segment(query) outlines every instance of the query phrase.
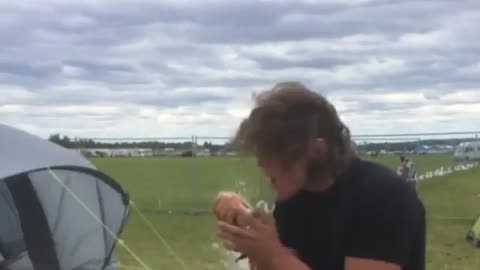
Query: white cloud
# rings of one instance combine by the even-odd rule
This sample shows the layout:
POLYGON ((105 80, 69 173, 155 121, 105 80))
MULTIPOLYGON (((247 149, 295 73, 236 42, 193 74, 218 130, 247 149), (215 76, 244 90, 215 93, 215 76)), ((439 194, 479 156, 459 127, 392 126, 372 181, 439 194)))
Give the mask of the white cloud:
POLYGON ((365 81, 374 77, 385 75, 389 75, 401 72, 407 69, 405 62, 401 59, 388 58, 386 59, 377 59, 369 59, 367 62, 354 64, 353 65, 341 66, 335 69, 333 75, 336 80, 341 81, 349 82, 356 81, 365 81))
POLYGON ((81 68, 73 66, 68 65, 64 65, 62 68, 63 75, 64 73, 66 77, 75 77, 84 74, 84 70, 81 68))
POLYGON ((34 93, 29 91, 23 87, 22 86, 14 85, 10 85, 0 84, 0 104, 9 103, 20 103, 29 99, 33 98, 35 95, 34 93))
POLYGON ((73 115, 82 114, 96 114, 100 115, 111 114, 115 114, 119 112, 119 109, 115 107, 109 106, 84 105, 70 105, 66 106, 61 106, 53 107, 51 111, 54 113, 65 114, 75 114, 73 115))
POLYGON ((425 97, 423 93, 413 92, 409 92, 405 93, 397 92, 399 93, 370 94, 364 99, 366 99, 370 101, 381 102, 393 104, 403 104, 407 105, 412 103, 425 102, 425 97))
POLYGON ((151 118, 155 116, 156 112, 157 111, 153 108, 141 108, 138 113, 140 117, 145 118, 151 118))
POLYGON ((5 105, 0 105, 0 114, 5 113, 16 113, 23 112, 25 110, 23 106, 19 105, 9 104, 5 105))
POLYGON ((69 27, 74 29, 77 28, 94 27, 95 22, 92 18, 80 15, 75 15, 73 16, 68 17, 64 20, 64 24, 69 27))
POLYGON ((446 103, 454 104, 456 103, 460 105, 466 103, 480 103, 480 88, 478 89, 458 89, 455 91, 450 92, 445 94, 445 95, 440 96, 440 99, 446 103))
POLYGON ((438 44, 443 44, 452 38, 449 33, 441 30, 436 30, 426 33, 407 33, 401 36, 398 41, 398 47, 421 48, 433 48, 438 46, 438 44))

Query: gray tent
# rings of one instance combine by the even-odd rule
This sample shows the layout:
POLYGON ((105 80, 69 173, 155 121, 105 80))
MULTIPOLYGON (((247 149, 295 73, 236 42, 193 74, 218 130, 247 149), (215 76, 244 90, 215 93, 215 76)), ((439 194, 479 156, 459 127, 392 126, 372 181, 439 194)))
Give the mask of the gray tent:
POLYGON ((0 269, 44 270, 115 269, 113 255, 116 239, 123 229, 128 210, 128 197, 120 185, 111 178, 97 170, 91 163, 78 153, 16 129, 0 124, 0 269))

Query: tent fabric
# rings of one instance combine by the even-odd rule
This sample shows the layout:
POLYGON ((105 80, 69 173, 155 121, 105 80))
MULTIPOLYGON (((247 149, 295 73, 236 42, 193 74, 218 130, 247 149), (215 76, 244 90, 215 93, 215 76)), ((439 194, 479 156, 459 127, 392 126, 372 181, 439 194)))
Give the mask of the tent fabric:
POLYGON ((19 218, 19 215, 13 199, 7 185, 4 181, 0 181, 0 216, 1 220, 0 225, 0 253, 4 260, 8 258, 14 257, 22 252, 25 248, 24 237, 19 218))
POLYGON ((76 151, 67 149, 43 139, 17 129, 4 125, 0 124, 0 179, 27 171, 55 166, 76 166, 94 169, 93 165, 76 151))
POLYGON ((75 191, 75 194, 96 217, 100 218, 104 225, 112 232, 118 234, 122 227, 126 209, 122 195, 104 182, 94 176, 85 173, 68 170, 55 170, 51 171, 40 171, 28 174, 39 197, 40 202, 44 209, 54 240, 57 244, 56 249, 61 269, 76 269, 83 264, 90 264, 90 269, 100 269, 105 262, 104 260, 110 256, 115 240, 109 233, 80 203, 61 185, 56 181, 61 180, 70 190, 75 191), (53 174, 59 178, 52 181, 53 174), (97 266, 92 268, 92 264, 97 266))
POLYGON ((31 262, 35 269, 44 269, 59 270, 58 261, 55 251, 55 245, 53 241, 45 215, 34 188, 27 174, 20 174, 5 180, 15 204, 19 216, 20 226, 18 229, 22 230, 25 247, 25 251, 28 251, 28 255, 31 262))
MULTIPOLYGON (((0 215, 1 219, 10 222, 1 222, 0 231, 0 252, 7 258, 15 260, 27 250, 31 256, 30 260, 33 265, 45 269, 103 269, 113 263, 111 260, 116 239, 110 233, 116 236, 120 234, 123 227, 127 211, 128 200, 125 194, 120 193, 107 182, 97 178, 96 173, 90 174, 83 170, 77 171, 73 168, 63 169, 40 170, 7 178, 0 181, 2 200, 0 215), (26 200, 26 204, 38 203, 39 211, 34 212, 45 216, 48 228, 47 235, 39 229, 41 224, 28 213, 18 214, 19 210, 23 210, 13 198, 16 192, 12 192, 13 183, 17 184, 25 178, 33 188, 35 196, 22 196, 17 200, 26 200), (50 249, 46 242, 45 237, 50 237, 55 245, 50 249), (35 240, 29 243, 27 235, 34 233, 35 240), (50 253, 55 254, 55 261, 47 259, 50 253), (42 255, 39 260, 35 256, 39 251, 42 255), (57 182, 62 181, 67 188, 57 182), (27 217, 27 225, 22 217, 27 217), (71 192, 75 193, 76 198, 72 196, 71 192)), ((23 182, 20 187, 25 188, 23 182)))
POLYGON ((12 260, 8 260, 8 264, 4 263, 0 263, 0 269, 5 270, 23 270, 34 269, 34 267, 31 262, 28 252, 24 251, 12 260))
POLYGON ((473 225, 471 230, 468 232, 467 236, 467 240, 472 243, 475 247, 480 248, 480 216, 473 225))
POLYGON ((49 270, 115 269, 116 260, 114 254, 115 243, 124 226, 128 212, 128 195, 116 181, 99 171, 88 161, 78 153, 61 147, 47 141, 8 127, 0 125, 0 221, 0 254, 3 261, 0 261, 0 269, 49 270), (7 147, 7 151, 3 151, 3 147, 7 147))

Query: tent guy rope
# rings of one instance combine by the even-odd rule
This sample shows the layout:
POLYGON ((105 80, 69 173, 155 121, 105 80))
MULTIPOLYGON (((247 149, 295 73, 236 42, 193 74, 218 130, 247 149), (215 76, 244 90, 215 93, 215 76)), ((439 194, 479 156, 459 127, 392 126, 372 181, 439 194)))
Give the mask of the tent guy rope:
MULTIPOLYGON (((149 270, 153 270, 136 254, 125 244, 123 240, 117 237, 114 232, 111 231, 75 193, 49 168, 48 170, 54 179, 81 205, 98 223, 102 225, 111 236, 123 247, 133 257, 144 267, 149 270)), ((160 233, 155 228, 153 224, 146 217, 140 210, 132 200, 130 200, 129 203, 133 210, 136 211, 143 221, 168 251, 182 267, 183 270, 189 270, 183 259, 176 253, 172 247, 160 233)))
POLYGON ((49 168, 47 169, 52 176, 54 180, 55 179, 79 204, 81 206, 105 229, 117 242, 120 245, 143 267, 148 270, 153 270, 136 254, 126 245, 122 239, 118 238, 114 232, 103 223, 100 219, 73 191, 49 168))
POLYGON ((189 269, 186 265, 183 259, 181 259, 179 255, 176 253, 172 247, 160 233, 156 230, 154 226, 146 217, 140 210, 132 200, 131 202, 132 208, 138 213, 141 218, 147 225, 154 234, 162 243, 165 247, 175 259, 177 263, 181 265, 184 270, 189 270, 189 269))

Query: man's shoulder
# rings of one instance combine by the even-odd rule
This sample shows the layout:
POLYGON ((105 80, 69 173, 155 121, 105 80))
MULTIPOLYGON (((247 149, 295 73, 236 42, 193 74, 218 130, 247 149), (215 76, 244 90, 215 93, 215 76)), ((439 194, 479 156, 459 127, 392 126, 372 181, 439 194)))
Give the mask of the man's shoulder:
POLYGON ((392 169, 380 163, 373 161, 357 158, 354 163, 351 174, 352 182, 365 185, 372 185, 380 187, 391 187, 392 184, 400 184, 405 183, 399 175, 392 169))
POLYGON ((357 199, 363 202, 359 205, 364 205, 369 202, 376 205, 379 203, 396 200, 401 202, 412 201, 419 202, 416 191, 400 176, 392 169, 382 164, 372 161, 364 160, 363 159, 357 161, 351 177, 349 180, 349 189, 351 189, 357 199))

